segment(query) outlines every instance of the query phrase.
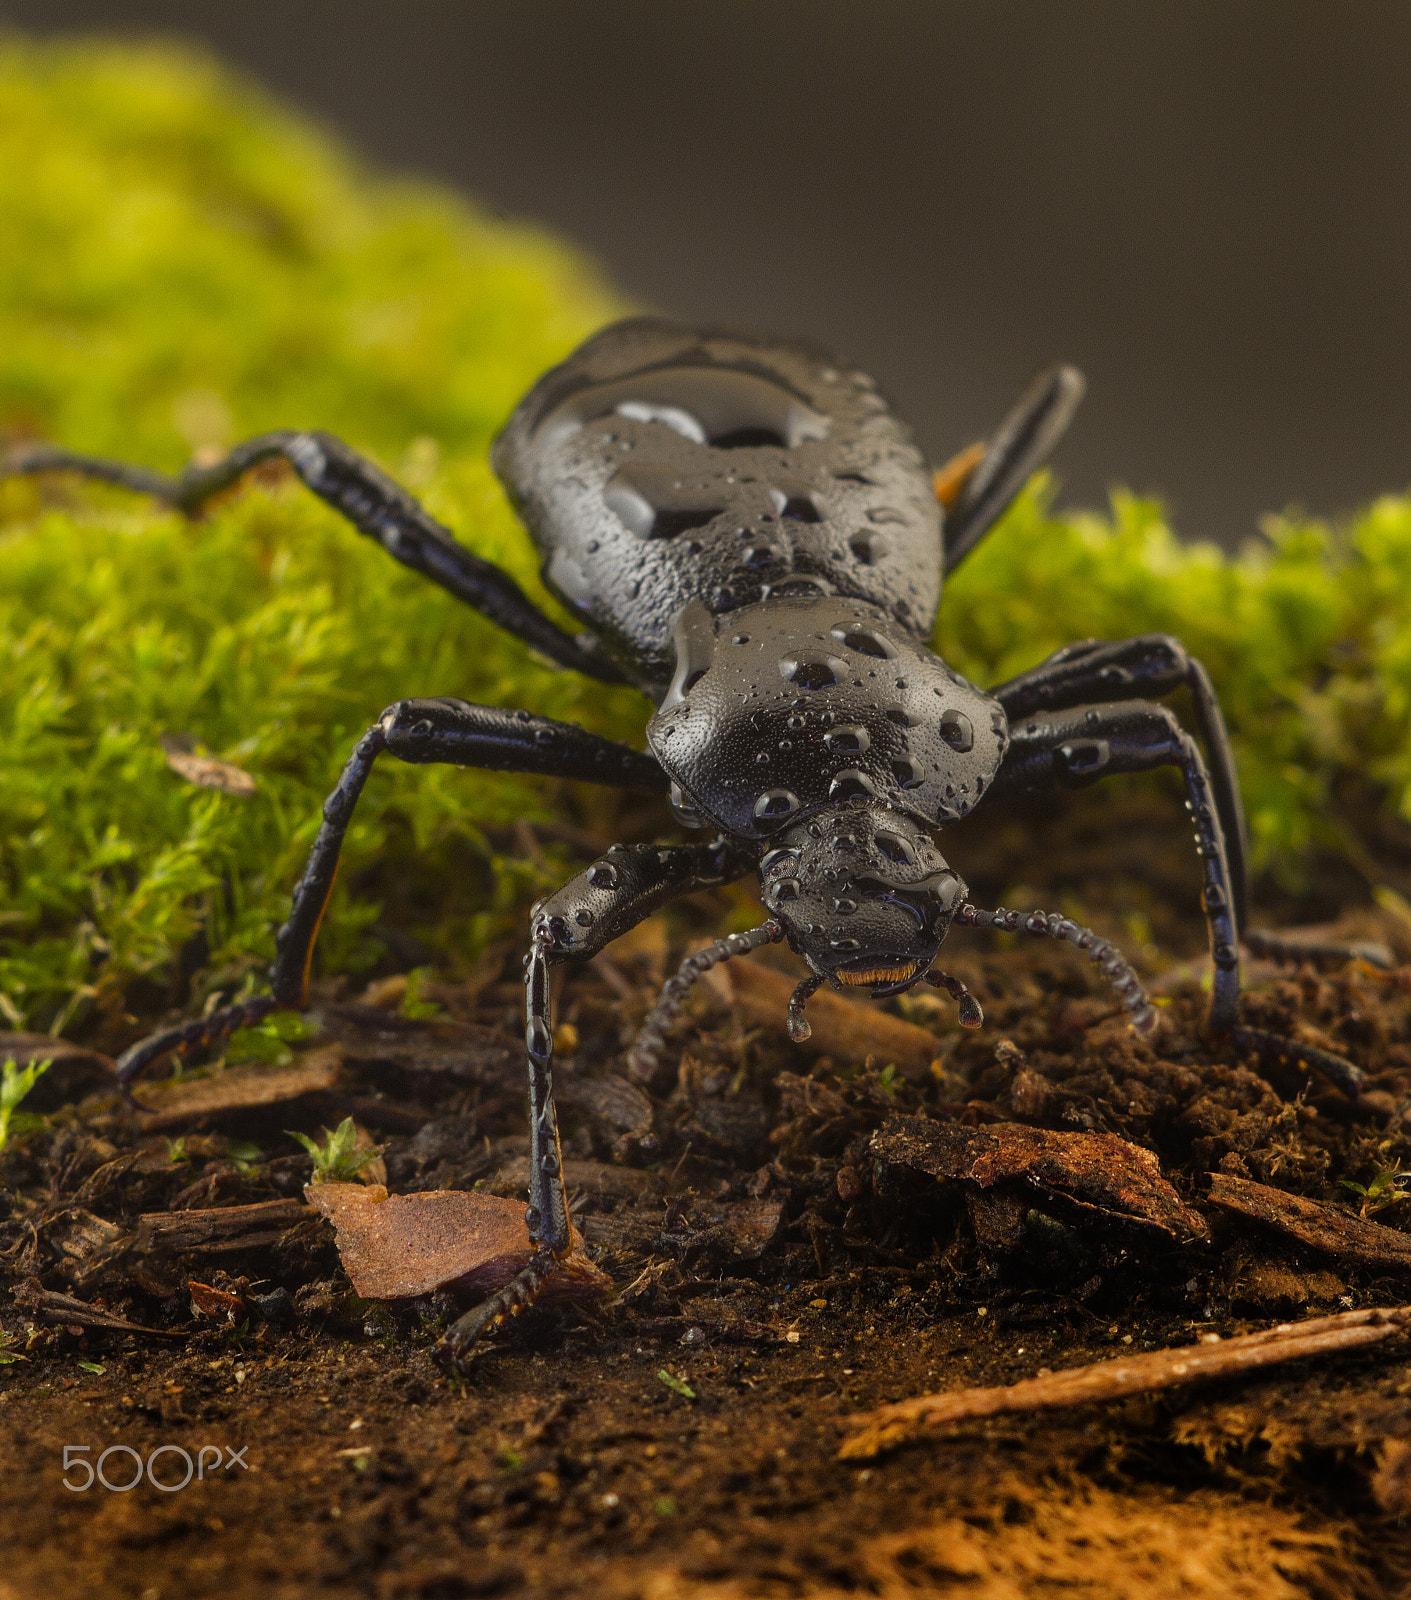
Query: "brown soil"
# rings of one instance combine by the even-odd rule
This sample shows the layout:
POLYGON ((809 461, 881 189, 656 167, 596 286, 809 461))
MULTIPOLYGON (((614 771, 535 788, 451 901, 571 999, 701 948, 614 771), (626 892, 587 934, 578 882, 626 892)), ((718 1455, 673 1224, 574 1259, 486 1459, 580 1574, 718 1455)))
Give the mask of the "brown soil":
MULTIPOLYGON (((887 1009, 935 1035, 934 1065, 804 1053, 724 981, 703 987, 667 1058, 676 1070, 644 1109, 615 1071, 663 973, 731 909, 723 895, 642 930, 562 986, 560 1091, 569 1178, 586 1242, 621 1291, 606 1308, 534 1310, 482 1345, 465 1380, 445 1377, 431 1351, 455 1305, 446 1292, 384 1306, 352 1295, 327 1223, 295 1213, 311 1164, 284 1133, 353 1116, 383 1145, 388 1188, 522 1190, 525 1162, 515 953, 439 990, 435 1021, 400 1018, 395 980, 355 1000, 327 984, 296 1097, 194 1110, 151 1086, 145 1118, 120 1107, 91 1056, 60 1059, 26 1105, 53 1115, 0 1157, 0 1325, 19 1360, 0 1366, 0 1525, 11 1530, 0 1599, 76 1592, 135 1597, 575 1595, 859 1596, 1411 1596, 1411 1368, 1401 1335, 1369 1351, 1103 1407, 969 1423, 867 1463, 836 1458, 847 1415, 930 1389, 1013 1382, 1052 1369, 1321 1312, 1411 1300, 1411 1272, 1317 1249, 1211 1203, 1209 1174, 1249 1180, 1359 1214, 1344 1182, 1411 1165, 1411 969, 1249 965, 1248 1020, 1355 1060, 1369 1089, 1354 1103, 1318 1076, 1201 1042, 1196 871, 1167 801, 1132 795, 1061 808, 1040 825, 974 822, 946 842, 979 903, 1061 908, 1122 944, 1168 1003, 1155 1041, 1137 1041, 1082 956, 1044 941, 954 933, 945 961, 983 1001, 985 1028, 962 1034, 949 1001, 904 998, 887 1009), (1049 1173, 990 1187, 924 1176, 872 1138, 899 1114, 977 1131, 1007 1126, 1116 1135, 1147 1149, 1211 1237, 1186 1243, 1143 1218, 1077 1198, 1049 1173), (178 1492, 65 1488, 64 1448, 245 1450, 178 1492), (268 1225, 221 1233, 216 1209, 278 1201, 268 1225), (106 1317, 162 1332, 94 1327, 106 1317)), ((1411 960, 1411 932, 1333 875, 1310 900, 1265 905, 1257 922, 1328 919, 1411 960)), ((1391 1202, 1365 1214, 1404 1240, 1411 1204, 1391 1202)), ((1402 887, 1411 853, 1394 840, 1387 880, 1402 887)), ((135 1458, 118 1452, 104 1472, 122 1486, 135 1458)), ((174 1450, 155 1464, 168 1483, 185 1470, 174 1450)))

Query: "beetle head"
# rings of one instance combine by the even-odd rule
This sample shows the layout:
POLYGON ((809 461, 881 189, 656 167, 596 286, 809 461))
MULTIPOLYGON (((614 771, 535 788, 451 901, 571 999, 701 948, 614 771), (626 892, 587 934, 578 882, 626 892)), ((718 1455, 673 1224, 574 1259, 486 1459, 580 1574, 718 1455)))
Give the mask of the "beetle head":
POLYGON ((783 924, 789 944, 817 973, 840 985, 870 989, 874 997, 898 992, 914 984, 930 966, 967 891, 960 877, 948 866, 921 824, 876 802, 813 817, 781 833, 760 864, 764 905, 783 924))

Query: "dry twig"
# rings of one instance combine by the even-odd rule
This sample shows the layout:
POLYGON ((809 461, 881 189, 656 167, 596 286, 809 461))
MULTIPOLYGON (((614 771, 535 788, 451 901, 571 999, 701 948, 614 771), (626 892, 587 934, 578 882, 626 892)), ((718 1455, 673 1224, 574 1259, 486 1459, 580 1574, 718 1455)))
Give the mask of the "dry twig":
POLYGON ((1411 1322, 1411 1307, 1371 1308, 1276 1327, 1258 1333, 1149 1352, 1049 1374, 1005 1387, 976 1388, 926 1395, 849 1417, 853 1429, 839 1450, 840 1459, 866 1458, 953 1423, 1010 1412, 1033 1412, 1093 1404, 1196 1382, 1232 1377, 1307 1356, 1342 1352, 1375 1344, 1411 1322))

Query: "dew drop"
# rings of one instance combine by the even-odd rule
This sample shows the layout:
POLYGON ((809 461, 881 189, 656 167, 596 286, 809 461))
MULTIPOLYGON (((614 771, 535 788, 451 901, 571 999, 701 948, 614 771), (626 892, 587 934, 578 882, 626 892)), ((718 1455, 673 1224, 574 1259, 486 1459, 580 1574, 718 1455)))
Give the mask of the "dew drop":
POLYGON ((915 864, 915 849, 909 842, 900 836, 889 831, 881 831, 876 834, 875 843, 881 854, 896 864, 909 866, 915 864))
POLYGON ((859 798, 863 800, 875 798, 875 787, 866 774, 857 769, 847 769, 837 774, 830 783, 829 794, 830 800, 837 801, 859 798))
POLYGON ((761 794, 756 800, 753 813, 756 820, 763 826, 776 826, 797 810, 800 804, 796 795, 785 789, 774 789, 761 794))
POLYGON ((593 887, 605 889, 611 889, 617 886, 619 879, 618 869, 609 862, 598 862, 590 869, 587 876, 588 883, 593 887))
POLYGON ((833 729, 825 735, 825 744, 831 752, 864 754, 870 747, 870 737, 865 727, 858 725, 845 725, 833 729))
POLYGON ((824 689, 837 684, 848 675, 847 664, 835 656, 821 652, 799 651, 782 656, 779 666, 781 676, 801 688, 812 691, 824 689))

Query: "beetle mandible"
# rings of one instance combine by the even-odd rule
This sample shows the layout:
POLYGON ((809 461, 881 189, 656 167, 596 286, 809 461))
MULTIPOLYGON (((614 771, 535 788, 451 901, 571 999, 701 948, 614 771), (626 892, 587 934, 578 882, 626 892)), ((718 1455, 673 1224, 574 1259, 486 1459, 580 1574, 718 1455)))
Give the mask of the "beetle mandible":
POLYGON ((716 961, 782 938, 811 969, 788 1007, 791 1034, 807 1037, 804 1003, 823 982, 892 996, 925 979, 951 992, 969 1025, 981 1020, 974 998, 933 963, 952 923, 1023 929, 1076 943, 1099 962, 1140 1031, 1157 1021, 1135 975, 1112 946, 1062 916, 979 910, 932 835, 985 801, 1171 765, 1181 771, 1202 868, 1214 976, 1205 1027, 1216 1037, 1239 1031, 1237 948, 1245 918, 1245 829, 1229 739, 1207 672, 1168 634, 1076 643, 988 693, 965 680, 929 648, 942 583, 999 517, 1063 432, 1083 392, 1081 375, 1062 365, 1039 376, 990 439, 934 475, 869 378, 802 344, 639 317, 604 328, 535 384, 495 442, 493 463, 542 552, 544 580, 587 630, 571 637, 538 611, 509 576, 470 552, 381 471, 325 432, 268 432, 177 478, 42 446, 12 456, 6 471, 73 470, 148 493, 191 513, 257 463, 277 455, 363 534, 556 662, 604 683, 632 682, 655 701, 645 753, 532 713, 433 697, 392 704, 359 741, 333 794, 277 944, 270 992, 140 1042, 118 1063, 124 1087, 162 1053, 205 1046, 277 1008, 305 1004, 312 947, 350 817, 376 757, 565 776, 667 794, 680 824, 710 832, 709 842, 614 848, 533 909, 526 972, 531 1161, 528 1220, 533 1255, 518 1279, 456 1322, 442 1348, 459 1362, 481 1333, 533 1299, 571 1242, 552 1087, 551 967, 589 957, 671 899, 758 871, 767 922, 692 958, 669 984, 630 1057, 634 1071, 650 1075, 666 1021, 696 976, 716 961), (1199 740, 1152 698, 1187 689, 1199 740))

